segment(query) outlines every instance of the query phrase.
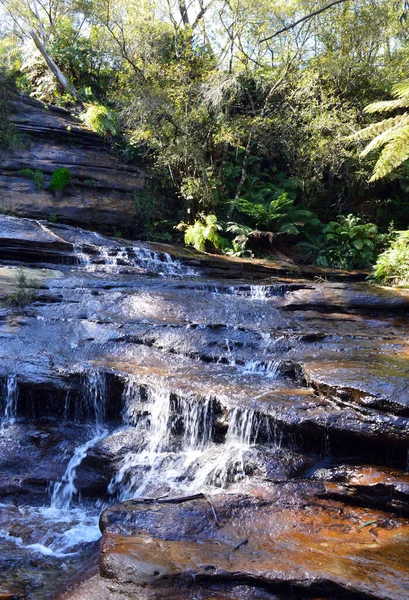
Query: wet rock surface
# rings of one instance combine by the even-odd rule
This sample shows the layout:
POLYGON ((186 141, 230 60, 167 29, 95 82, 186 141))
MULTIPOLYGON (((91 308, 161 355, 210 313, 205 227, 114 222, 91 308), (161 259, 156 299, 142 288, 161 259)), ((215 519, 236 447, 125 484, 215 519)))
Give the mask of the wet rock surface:
POLYGON ((408 598, 409 480, 406 472, 409 443, 408 377, 409 373, 409 294, 349 281, 315 282, 310 272, 304 278, 284 277, 289 267, 207 257, 172 247, 113 239, 68 226, 2 216, 0 220, 0 474, 0 557, 0 593, 47 599, 59 599, 126 598, 227 598, 244 599, 359 598, 404 599, 408 598), (32 302, 21 308, 9 306, 8 297, 19 290, 18 273, 22 265, 27 278, 37 279, 32 302), (95 551, 99 513, 109 505, 102 518, 103 540, 100 565, 63 584, 95 551), (206 495, 183 503, 167 501, 199 493, 206 495))
POLYGON ((105 512, 102 519, 103 540, 100 565, 101 576, 115 581, 126 591, 132 586, 135 592, 148 586, 152 588, 151 598, 166 597, 165 589, 190 582, 190 589, 185 590, 183 597, 195 598, 195 583, 231 584, 247 583, 253 586, 284 592, 292 587, 312 592, 336 595, 344 593, 344 597, 402 598, 409 588, 408 556, 409 530, 407 521, 380 512, 331 504, 317 498, 318 485, 287 484, 252 490, 251 496, 224 495, 179 502, 148 502, 128 501, 105 512), (374 573, 381 561, 385 570, 378 576, 374 573))

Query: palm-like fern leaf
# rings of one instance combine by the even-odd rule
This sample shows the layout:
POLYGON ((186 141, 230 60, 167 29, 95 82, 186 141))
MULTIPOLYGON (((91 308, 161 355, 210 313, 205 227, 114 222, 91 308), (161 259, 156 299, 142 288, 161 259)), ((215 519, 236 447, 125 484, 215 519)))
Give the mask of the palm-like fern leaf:
POLYGON ((409 158, 409 125, 400 128, 399 133, 396 133, 390 141, 385 145, 375 166, 373 174, 370 181, 374 181, 383 178, 409 158))
POLYGON ((367 145, 361 153, 361 157, 365 156, 371 152, 378 149, 387 144, 395 140, 396 136, 397 138, 405 126, 406 128, 409 124, 409 114, 405 114, 400 118, 396 120, 396 125, 389 127, 384 131, 378 135, 373 138, 367 145))
POLYGON ((408 101, 408 107, 409 105, 409 80, 405 80, 395 85, 394 84, 392 91, 392 93, 395 97, 400 98, 406 98, 408 101))
POLYGON ((399 115, 395 117, 388 118, 376 123, 374 123, 355 133, 348 137, 347 139, 356 140, 365 140, 378 136, 383 133, 396 126, 400 125, 402 120, 409 117, 406 113, 403 115, 399 115))
MULTIPOLYGON (((367 140, 373 138, 367 145, 361 153, 361 156, 365 156, 371 152, 383 148, 376 164, 370 181, 375 181, 384 177, 389 174, 409 158, 409 111, 391 118, 384 119, 365 128, 351 136, 350 139, 359 140, 367 140)), ((395 100, 375 102, 367 106, 364 110, 368 113, 393 111, 393 110, 409 108, 409 79, 403 82, 394 86, 392 92, 395 100)))
POLYGON ((364 113, 385 112, 389 112, 401 108, 408 108, 409 104, 409 98, 405 97, 401 97, 403 98, 398 98, 394 100, 380 101, 370 104, 364 108, 364 113))

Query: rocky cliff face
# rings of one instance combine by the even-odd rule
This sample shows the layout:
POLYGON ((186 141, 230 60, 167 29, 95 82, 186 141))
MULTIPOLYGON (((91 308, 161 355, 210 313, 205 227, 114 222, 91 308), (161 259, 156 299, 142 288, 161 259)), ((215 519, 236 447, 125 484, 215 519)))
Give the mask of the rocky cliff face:
POLYGON ((116 229, 128 234, 132 233, 135 211, 134 207, 135 197, 146 186, 147 174, 143 170, 122 163, 110 150, 107 144, 95 133, 87 129, 65 110, 43 104, 28 98, 20 98, 14 102, 12 120, 23 135, 26 143, 23 149, 16 151, 0 150, 0 211, 10 215, 56 220, 113 233, 116 229), (53 173, 58 166, 70 169, 72 179, 60 198, 47 189, 53 173), (36 190, 34 181, 21 175, 21 169, 41 170, 44 175, 44 189, 36 190))

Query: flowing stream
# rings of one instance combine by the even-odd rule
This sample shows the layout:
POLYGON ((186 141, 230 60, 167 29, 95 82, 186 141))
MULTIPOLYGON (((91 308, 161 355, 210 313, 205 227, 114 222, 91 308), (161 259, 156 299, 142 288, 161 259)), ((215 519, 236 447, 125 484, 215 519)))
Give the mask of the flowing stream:
MULTIPOLYGON (((305 321, 281 309, 287 298, 309 287, 305 282, 253 281, 212 278, 164 252, 115 241, 105 246, 103 237, 60 226, 54 237, 66 236, 73 249, 68 265, 48 284, 49 301, 41 299, 22 317, 18 336, 4 328, 6 375, 0 379, 0 448, 4 467, 0 513, 0 556, 7 556, 0 574, 0 591, 17 588, 29 598, 51 600, 56 597, 56 586, 86 562, 100 537, 98 518, 104 507, 132 498, 169 498, 202 493, 209 497, 217 491, 245 491, 264 481, 287 482, 300 474, 325 472, 331 465, 327 424, 356 433, 356 419, 345 399, 330 398, 325 407, 304 376, 300 364, 317 356, 326 369, 323 325, 312 312, 305 321)), ((334 319, 331 353, 343 354, 346 344, 334 319)), ((368 436, 385 417, 384 413, 377 413, 367 428, 368 436)), ((352 320, 347 333, 355 343, 356 323, 352 320)), ((358 353, 365 356, 365 338, 361 339, 358 353)), ((362 401, 359 415, 367 411, 368 398, 362 401)), ((357 449, 370 458, 373 447, 357 449)))
MULTIPOLYGON (((50 559, 68 559, 81 554, 81 549, 99 538, 98 517, 102 508, 110 503, 134 497, 169 496, 221 489, 246 477, 243 455, 255 442, 260 424, 254 409, 231 408, 224 416, 224 442, 215 439, 216 403, 213 394, 204 394, 199 400, 196 393, 174 393, 170 384, 156 376, 147 384, 143 377, 131 374, 125 376, 119 411, 119 422, 113 426, 108 415, 110 408, 110 393, 104 369, 80 365, 80 394, 71 413, 78 424, 81 435, 70 451, 60 442, 62 456, 54 457, 64 469, 60 477, 48 483, 48 503, 37 505, 19 505, 17 513, 6 503, 3 508, 11 513, 0 528, 0 534, 11 556, 15 551, 31 556, 41 555, 50 559), (121 447, 102 497, 92 501, 88 498, 83 499, 78 474, 90 454, 106 443, 114 443, 122 436, 126 436, 126 447, 121 447)), ((85 246, 73 244, 78 266, 71 271, 74 277, 86 277, 76 284, 80 306, 88 312, 93 309, 88 290, 95 277, 96 289, 100 287, 99 280, 115 281, 115 286, 130 286, 138 290, 136 295, 125 296, 125 303, 131 301, 129 316, 140 307, 136 304, 150 288, 157 289, 157 277, 169 280, 177 296, 185 297, 191 293, 199 299, 204 294, 215 301, 215 311, 236 299, 246 303, 264 304, 271 297, 281 297, 285 291, 281 285, 275 287, 248 285, 222 287, 207 283, 189 285, 198 279, 198 271, 173 259, 166 252, 156 253, 146 248, 130 247, 106 247, 89 243, 85 246), (172 283, 183 278, 186 283, 182 285, 172 283)), ((269 357, 269 347, 276 342, 270 336, 260 337, 262 353, 260 359, 249 357, 243 358, 235 351, 242 343, 221 335, 216 337, 223 348, 222 355, 214 358, 222 377, 225 369, 242 377, 276 379, 280 362, 269 357)), ((18 415, 19 382, 17 375, 11 374, 2 383, 0 394, 1 435, 4 443, 18 435, 24 421, 18 415)), ((195 323, 191 332, 193 336, 218 316, 201 303, 202 325, 195 323)), ((165 347, 178 345, 183 341, 174 336, 178 331, 171 328, 161 338, 165 347)), ((235 323, 238 305, 233 302, 230 316, 233 338, 242 336, 235 323)), ((71 394, 67 392, 61 426, 62 433, 69 420, 71 394)), ((73 315, 62 313, 59 325, 63 328, 74 322, 73 315)), ((114 303, 120 298, 117 291, 104 298, 105 310, 110 310, 110 297, 114 303)), ((37 316, 40 338, 50 317, 37 316)), ((189 345, 189 318, 183 343, 189 345)), ((75 339, 69 343, 74 352, 79 346, 75 339)), ((141 348, 141 363, 145 360, 145 348, 141 348)), ((69 337, 68 332, 61 331, 60 335, 69 337)), ((34 416, 37 408, 33 405, 31 411, 34 416)), ((52 338, 54 334, 50 329, 47 334, 52 338)))

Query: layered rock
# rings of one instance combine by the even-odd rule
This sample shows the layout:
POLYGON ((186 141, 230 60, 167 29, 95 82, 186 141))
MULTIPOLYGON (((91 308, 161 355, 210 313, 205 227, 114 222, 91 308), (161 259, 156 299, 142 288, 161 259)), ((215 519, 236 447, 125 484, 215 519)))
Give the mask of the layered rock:
POLYGON ((135 196, 143 190, 148 176, 145 169, 124 164, 110 150, 107 144, 96 134, 85 127, 67 111, 56 107, 44 105, 29 98, 21 98, 13 103, 12 120, 25 138, 24 148, 14 152, 2 150, 0 165, 0 212, 25 217, 57 220, 113 233, 115 229, 128 234, 132 232, 135 215, 135 196), (48 191, 52 173, 61 166, 69 169, 72 179, 62 194, 56 195, 48 191), (22 169, 41 170, 44 176, 44 189, 37 190, 33 181, 20 174, 22 169))
MULTIPOLYGON (((134 597, 150 599, 175 598, 190 600, 197 598, 301 598, 309 597, 364 598, 402 600, 409 589, 409 567, 407 555, 409 540, 409 526, 407 521, 376 510, 354 508, 319 499, 321 491, 318 484, 292 484, 255 488, 249 496, 224 495, 157 501, 131 500, 109 509, 102 516, 101 525, 103 536, 100 564, 100 577, 94 576, 98 586, 113 599, 134 597)), ((75 592, 61 596, 73 600, 85 598, 80 586, 75 592)))
MULTIPOLYGON (((100 565, 85 573, 59 596, 73 600, 97 598, 253 599, 358 598, 405 600, 408 593, 408 483, 405 471, 409 444, 407 292, 395 293, 365 284, 317 282, 310 278, 284 278, 286 267, 209 257, 170 247, 113 239, 64 225, 4 217, 0 218, 0 277, 7 285, 0 311, 0 412, 4 429, 0 487, 4 528, 11 521, 15 535, 6 539, 9 549, 18 537, 22 548, 38 544, 55 549, 36 528, 37 512, 15 509, 26 501, 38 507, 57 481, 70 483, 74 507, 81 497, 88 509, 98 499, 113 505, 102 517, 103 543, 100 565), (18 291, 17 267, 23 265, 28 278, 41 280, 33 301, 21 309, 7 306, 9 290, 18 291), (206 495, 180 501, 173 498, 199 493, 206 495), (34 515, 29 524, 21 524, 22 514, 34 515)), ((31 584, 24 583, 23 592, 29 597, 31 584)), ((28 560, 31 581, 35 579, 28 560)))

